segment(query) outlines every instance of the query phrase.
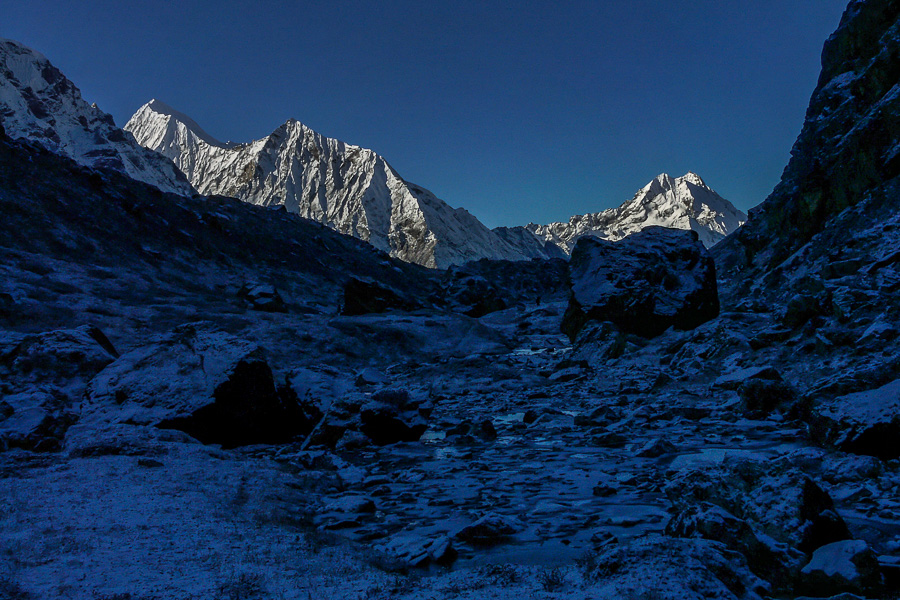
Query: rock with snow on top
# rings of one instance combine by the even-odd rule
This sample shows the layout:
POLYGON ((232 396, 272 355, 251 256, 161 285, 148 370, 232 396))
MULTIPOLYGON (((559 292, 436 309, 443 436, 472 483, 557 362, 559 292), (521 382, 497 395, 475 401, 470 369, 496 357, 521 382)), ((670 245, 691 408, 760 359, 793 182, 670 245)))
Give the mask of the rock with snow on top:
POLYGON ((754 379, 759 379, 773 381, 782 381, 782 376, 774 367, 766 365, 767 366, 741 368, 721 376, 715 380, 712 386, 714 389, 737 390, 744 382, 754 379))
POLYGON ((418 568, 426 567, 431 564, 449 565, 457 558, 457 552, 453 547, 451 539, 444 534, 433 539, 411 533, 402 532, 393 536, 385 542, 374 546, 374 550, 383 554, 393 561, 399 562, 402 566, 418 568))
POLYGON ((900 380, 895 380, 881 387, 821 401, 812 410, 811 422, 813 434, 822 441, 847 452, 877 457, 886 460, 900 457, 900 380))
POLYGON ((650 440, 637 449, 635 455, 644 458, 657 458, 665 454, 673 453, 676 449, 674 445, 666 440, 661 438, 656 438, 651 440, 650 440))
POLYGON ((204 443, 217 443, 227 446, 288 441, 294 436, 307 431, 311 424, 296 402, 296 398, 281 398, 275 388, 271 370, 256 345, 217 330, 208 323, 195 323, 181 326, 146 345, 126 353, 99 373, 89 384, 82 406, 82 414, 87 418, 104 422, 123 422, 183 430, 204 443))
POLYGON ((868 594, 881 592, 883 588, 883 581, 877 556, 864 540, 845 540, 823 546, 815 550, 809 563, 802 569, 798 589, 813 595, 830 595, 837 591, 864 593, 868 594))
POLYGON ((242 286, 238 293, 238 297, 244 300, 250 309, 266 312, 288 312, 284 301, 275 286, 268 284, 249 283, 242 286))
POLYGON ((610 321, 626 333, 632 333, 648 338, 658 336, 670 327, 683 330, 692 329, 719 315, 719 304, 714 263, 707 250, 698 242, 696 233, 651 226, 616 243, 588 237, 579 239, 570 262, 571 295, 561 328, 574 341, 587 322, 594 321, 610 321))
POLYGON ((454 538, 474 546, 493 546, 507 541, 516 533, 521 530, 521 524, 507 517, 493 513, 489 513, 456 532, 454 538))

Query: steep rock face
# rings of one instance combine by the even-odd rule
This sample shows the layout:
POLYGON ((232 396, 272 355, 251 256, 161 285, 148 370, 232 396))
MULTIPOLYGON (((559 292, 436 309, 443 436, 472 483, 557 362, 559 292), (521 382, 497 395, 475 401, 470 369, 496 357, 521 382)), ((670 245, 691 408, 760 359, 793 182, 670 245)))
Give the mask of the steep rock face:
POLYGON ((554 223, 547 225, 530 224, 516 229, 531 232, 540 239, 550 242, 569 254, 580 237, 589 235, 612 241, 618 241, 631 234, 650 226, 656 226, 695 231, 704 245, 710 247, 740 227, 748 217, 709 187, 697 174, 690 172, 681 177, 673 178, 667 174, 662 174, 638 191, 632 199, 615 208, 596 213, 572 216, 568 223, 554 223))
MULTIPOLYGON (((138 110, 125 127, 143 145, 172 159, 201 193, 229 195, 257 205, 283 205, 289 211, 325 224, 338 231, 367 241, 377 248, 405 261, 438 268, 482 258, 517 260, 526 257, 463 209, 454 209, 423 188, 406 182, 381 156, 372 151, 323 136, 294 120, 290 120, 266 137, 247 144, 221 143, 210 136, 188 117, 157 100, 153 100, 138 110)), ((532 244, 539 249, 543 244, 535 238, 532 244)), ((538 250, 534 256, 548 257, 538 250)))
POLYGON ((190 196, 194 191, 184 177, 169 160, 138 145, 131 136, 116 127, 111 116, 83 100, 80 90, 43 56, 11 40, 0 39, 0 126, 9 137, 35 140, 51 151, 64 155, 85 166, 111 168, 166 191, 190 196))
POLYGON ((847 208, 891 193, 884 186, 900 174, 900 45, 900 4, 891 0, 854 0, 849 5, 836 32, 826 41, 822 56, 822 70, 817 87, 813 93, 801 133, 792 150, 792 157, 773 193, 750 213, 749 221, 738 233, 715 250, 720 271, 733 274, 745 269, 766 271, 776 267, 819 233, 826 230, 829 222, 847 208))

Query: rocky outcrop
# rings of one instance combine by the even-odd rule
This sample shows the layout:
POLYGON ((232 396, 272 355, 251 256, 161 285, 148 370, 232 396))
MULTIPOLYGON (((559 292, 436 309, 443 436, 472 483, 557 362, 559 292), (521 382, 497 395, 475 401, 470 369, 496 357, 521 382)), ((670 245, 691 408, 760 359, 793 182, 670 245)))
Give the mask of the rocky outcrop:
POLYGON ((79 382, 85 383, 110 363, 118 357, 118 353, 103 332, 98 328, 86 325, 73 329, 58 330, 37 334, 24 336, 6 352, 0 351, 0 373, 5 372, 10 379, 14 378, 21 384, 28 382, 55 383, 68 387, 79 382))
POLYGON ((728 548, 745 556, 750 569, 758 576, 781 587, 788 587, 804 558, 803 554, 754 529, 749 523, 736 517, 721 507, 705 502, 687 507, 672 518, 665 528, 665 534, 673 537, 706 539, 722 543, 728 548))
POLYGON ((651 227, 615 243, 588 237, 579 239, 570 262, 571 297, 561 328, 573 341, 588 321, 612 322, 624 332, 649 338, 657 336, 670 327, 681 330, 693 329, 717 316, 719 312, 715 266, 711 257, 693 232, 651 227))
POLYGON ((270 369, 257 346, 219 331, 207 324, 198 323, 181 326, 155 342, 124 354, 95 377, 89 385, 81 408, 85 420, 153 426, 184 431, 204 443, 216 443, 229 447, 258 443, 286 442, 310 429, 312 424, 296 402, 296 397, 280 396, 275 386, 270 369))
POLYGON ((845 395, 829 400, 823 400, 813 408, 811 420, 813 433, 822 441, 843 451, 872 456, 886 460, 900 458, 900 380, 896 380, 876 389, 845 395))
POLYGON ((536 304, 564 298, 568 292, 567 279, 567 263, 563 259, 518 261, 500 261, 483 259, 448 268, 441 276, 439 290, 432 299, 436 304, 445 306, 456 312, 477 318, 515 305, 536 304))
POLYGON ((373 281, 352 277, 344 284, 343 299, 341 310, 342 315, 352 316, 375 313, 382 313, 392 310, 399 310, 408 311, 421 307, 416 301, 389 287, 373 281))
POLYGON ((822 55, 822 70, 817 87, 812 96, 802 131, 791 152, 792 157, 773 193, 758 207, 750 211, 749 219, 740 231, 716 248, 717 263, 724 274, 735 274, 748 268, 752 272, 774 268, 826 227, 827 223, 844 210, 871 197, 885 194, 884 185, 900 175, 900 96, 897 92, 900 74, 896 57, 900 49, 900 5, 891 0, 851 1, 838 29, 826 42, 822 55))
POLYGON ((810 553, 817 548, 828 543, 849 539, 849 532, 843 519, 835 512, 833 500, 816 482, 798 470, 749 460, 730 463, 718 467, 691 469, 678 473, 666 487, 665 492, 679 511, 692 510, 704 502, 717 506, 745 521, 756 530, 803 553, 810 553))

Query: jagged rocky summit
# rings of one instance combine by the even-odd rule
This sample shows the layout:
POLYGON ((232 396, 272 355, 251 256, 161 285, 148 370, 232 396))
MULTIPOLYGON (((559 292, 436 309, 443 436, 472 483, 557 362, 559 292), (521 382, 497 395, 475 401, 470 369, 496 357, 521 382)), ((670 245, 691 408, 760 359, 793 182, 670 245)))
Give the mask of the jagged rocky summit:
POLYGON ((291 119, 267 137, 245 144, 219 142, 203 130, 194 120, 160 101, 154 99, 139 109, 125 127, 141 144, 172 159, 201 193, 233 196, 257 205, 283 205, 290 211, 366 241, 397 258, 431 267, 443 268, 479 259, 527 260, 533 258, 562 258, 569 254, 577 238, 588 234, 616 241, 651 224, 696 231, 708 247, 740 226, 746 216, 703 183, 693 172, 678 179, 662 174, 623 206, 598 213, 573 217, 569 223, 489 229, 464 209, 454 209, 423 188, 406 181, 376 152, 326 137, 291 119))
POLYGON ((552 247, 545 251, 542 241, 533 238, 530 252, 524 253, 495 234, 464 209, 454 209, 423 188, 406 181, 376 152, 321 135, 296 120, 289 120, 267 137, 245 144, 218 142, 188 117, 156 99, 141 107, 125 127, 141 144, 162 154, 173 161, 201 193, 231 196, 262 206, 283 205, 289 211, 323 223, 338 231, 367 241, 377 248, 405 261, 441 268, 483 258, 516 260, 559 255, 552 247))
POLYGON ((617 207, 600 212, 574 216, 566 223, 553 223, 546 225, 529 224, 523 228, 554 244, 570 254, 577 240, 586 234, 612 241, 616 241, 651 226, 656 226, 695 231, 704 245, 710 247, 741 226, 748 217, 706 184, 699 175, 689 171, 685 176, 674 178, 664 172, 638 191, 632 199, 617 207))
POLYGON ((116 126, 111 116, 83 99, 78 88, 42 55, 12 40, 0 39, 0 125, 7 135, 13 138, 26 138, 38 142, 49 150, 66 156, 85 166, 109 168, 122 172, 134 179, 148 183, 164 191, 190 196, 194 191, 183 175, 169 160, 137 144, 132 136, 116 126))

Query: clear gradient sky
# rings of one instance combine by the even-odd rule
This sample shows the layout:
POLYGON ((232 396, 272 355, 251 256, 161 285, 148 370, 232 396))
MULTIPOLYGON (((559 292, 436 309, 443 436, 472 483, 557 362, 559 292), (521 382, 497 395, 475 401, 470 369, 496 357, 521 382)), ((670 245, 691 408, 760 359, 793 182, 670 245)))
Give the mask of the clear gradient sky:
POLYGON ((379 151, 404 178, 428 188, 453 206, 463 206, 489 226, 550 222, 618 205, 662 171, 677 176, 691 170, 744 211, 762 201, 777 183, 797 134, 818 75, 822 44, 838 24, 847 0, 609 0, 546 2, 383 0, 379 2, 239 0, 22 0, 4 5, 0 33, 42 52, 121 126, 140 105, 155 97, 195 118, 213 137, 242 142, 263 137, 289 118, 295 118, 323 134, 379 151))

